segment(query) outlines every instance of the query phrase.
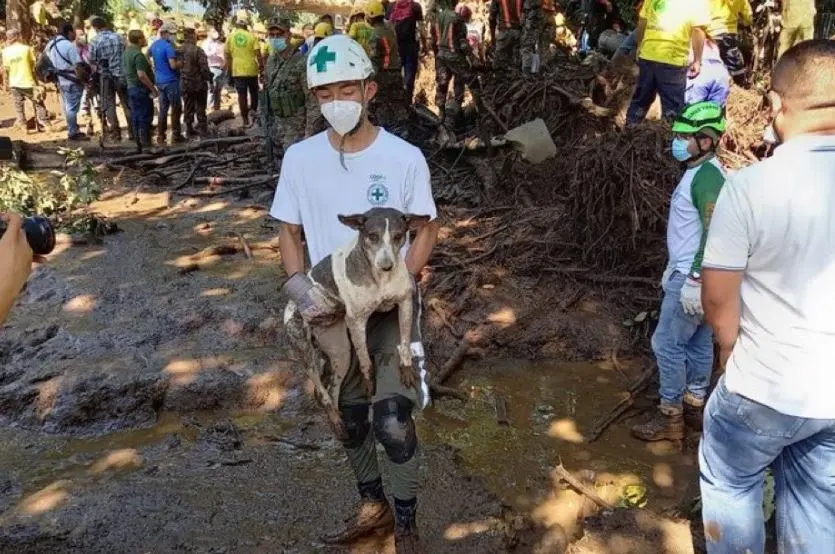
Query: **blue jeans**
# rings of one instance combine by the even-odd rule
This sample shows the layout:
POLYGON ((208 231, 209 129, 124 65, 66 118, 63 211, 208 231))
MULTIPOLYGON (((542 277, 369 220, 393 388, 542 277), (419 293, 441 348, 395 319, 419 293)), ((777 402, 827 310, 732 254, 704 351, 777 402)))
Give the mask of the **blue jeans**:
POLYGON ((762 506, 764 474, 770 466, 775 477, 778 553, 783 554, 813 554, 835 552, 835 424, 835 420, 808 419, 783 414, 728 390, 722 377, 706 406, 703 436, 699 451, 700 478, 707 552, 711 554, 764 553, 765 537, 762 506))
POLYGON ((157 130, 158 137, 165 137, 167 126, 168 112, 171 108, 171 126, 173 135, 177 136, 181 135, 181 124, 182 104, 179 80, 163 84, 157 86, 159 93, 159 112, 157 130))
POLYGON ((403 81, 410 103, 412 102, 414 94, 415 83, 418 66, 418 55, 417 46, 415 46, 415 51, 401 51, 400 53, 401 65, 403 69, 403 81))
POLYGON ((79 134, 79 129, 77 121, 77 117, 80 107, 83 90, 83 86, 76 84, 70 84, 66 85, 60 85, 64 113, 67 124, 68 137, 72 137, 79 134))
POLYGON ((684 394, 693 399, 702 401, 706 398, 713 362, 713 350, 712 329, 698 316, 692 316, 685 313, 680 303, 680 293, 686 279, 685 274, 675 271, 666 284, 660 311, 659 320, 651 341, 651 345, 657 361, 659 372, 661 405, 677 411, 681 410, 684 394))
POLYGON ((146 145, 150 137, 150 132, 153 116, 153 102, 148 90, 144 85, 128 88, 128 96, 130 104, 131 121, 134 129, 138 134, 138 138, 146 145))
POLYGON ((210 70, 213 77, 212 86, 209 87, 207 106, 214 110, 219 110, 220 108, 221 94, 226 77, 224 71, 218 67, 211 67, 210 70))
POLYGON ((638 62, 639 70, 638 82, 634 94, 627 112, 627 123, 632 124, 642 121, 645 117, 657 94, 661 97, 662 114, 665 119, 672 120, 684 109, 687 75, 687 68, 646 60, 640 58, 638 62))

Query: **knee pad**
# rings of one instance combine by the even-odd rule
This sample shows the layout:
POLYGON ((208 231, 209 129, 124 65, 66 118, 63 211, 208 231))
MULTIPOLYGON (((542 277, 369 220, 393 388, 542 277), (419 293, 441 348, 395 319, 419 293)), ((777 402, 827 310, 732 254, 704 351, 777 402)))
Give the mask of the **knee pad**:
POLYGON ((374 431, 376 439, 384 448, 390 460, 398 465, 410 460, 414 456, 417 446, 417 439, 415 426, 412 414, 413 403, 407 398, 399 395, 379 401, 374 404, 374 431))
POLYGON ((352 449, 360 447, 365 440, 370 430, 370 424, 368 416, 369 404, 360 404, 341 407, 340 412, 347 437, 342 443, 345 448, 352 449))

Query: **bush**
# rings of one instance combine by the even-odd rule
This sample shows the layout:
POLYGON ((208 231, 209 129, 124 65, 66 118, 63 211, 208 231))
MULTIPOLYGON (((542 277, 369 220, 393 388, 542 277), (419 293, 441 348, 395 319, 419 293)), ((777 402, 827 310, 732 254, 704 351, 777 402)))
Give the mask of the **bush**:
POLYGON ((95 172, 90 163, 85 160, 83 150, 65 150, 60 151, 66 155, 65 170, 48 174, 40 173, 27 173, 6 165, 0 166, 0 211, 11 211, 26 215, 41 214, 51 217, 59 223, 67 219, 73 211, 89 204, 97 199, 101 191, 95 172))

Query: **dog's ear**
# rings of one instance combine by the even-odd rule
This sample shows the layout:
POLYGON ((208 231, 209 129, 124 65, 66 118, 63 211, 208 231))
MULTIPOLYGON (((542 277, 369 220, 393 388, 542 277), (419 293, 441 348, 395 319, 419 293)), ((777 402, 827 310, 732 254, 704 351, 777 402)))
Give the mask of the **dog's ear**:
POLYGON ((366 215, 360 214, 355 214, 351 215, 338 215, 338 218, 341 223, 357 231, 361 230, 363 226, 367 219, 366 215))
POLYGON ((428 215, 404 214, 404 219, 407 226, 410 231, 417 231, 424 225, 430 221, 431 217, 428 215))

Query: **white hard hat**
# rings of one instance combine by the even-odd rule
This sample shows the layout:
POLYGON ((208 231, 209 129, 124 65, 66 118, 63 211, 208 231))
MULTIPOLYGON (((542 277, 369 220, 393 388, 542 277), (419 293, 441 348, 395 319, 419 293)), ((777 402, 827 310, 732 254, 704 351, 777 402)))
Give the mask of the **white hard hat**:
POLYGON ((362 46, 347 35, 340 34, 327 37, 322 40, 312 48, 307 57, 307 84, 310 89, 338 82, 365 80, 373 74, 373 67, 369 58, 362 46))

